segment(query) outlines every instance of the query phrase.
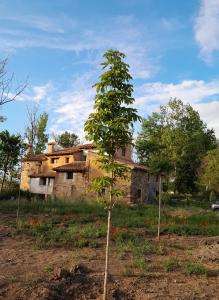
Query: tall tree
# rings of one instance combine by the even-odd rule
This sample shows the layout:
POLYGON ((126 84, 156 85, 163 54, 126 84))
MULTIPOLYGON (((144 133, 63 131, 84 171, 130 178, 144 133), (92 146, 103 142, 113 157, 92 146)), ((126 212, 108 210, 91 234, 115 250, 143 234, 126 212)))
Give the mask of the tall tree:
POLYGON ((26 127, 24 136, 27 141, 33 148, 33 152, 36 154, 42 153, 46 148, 46 144, 48 141, 48 134, 45 133, 48 120, 48 114, 45 112, 39 115, 38 114, 38 106, 37 108, 36 106, 31 109, 27 109, 28 122, 28 126, 26 127))
POLYGON ((208 150, 216 147, 216 141, 214 131, 207 129, 206 125, 200 118, 199 114, 189 104, 184 105, 182 101, 176 98, 170 100, 166 106, 161 106, 159 113, 153 113, 151 117, 143 121, 142 130, 138 138, 137 147, 138 154, 141 161, 149 166, 152 170, 157 168, 157 165, 164 164, 165 173, 170 175, 175 179, 174 181, 175 191, 182 192, 194 192, 196 188, 197 172, 200 165, 201 159, 208 150))
POLYGON ((19 160, 19 157, 21 153, 22 149, 22 139, 20 135, 13 135, 15 134, 10 135, 10 133, 6 130, 0 133, 0 168, 2 173, 2 177, 0 191, 1 192, 4 186, 4 185, 7 175, 9 175, 13 172, 14 172, 19 160))
POLYGON ((107 241, 106 246, 106 258, 104 282, 104 293, 103 300, 107 299, 107 285, 109 262, 109 245, 110 237, 111 217, 112 209, 115 204, 117 197, 121 196, 122 191, 115 187, 119 178, 127 179, 127 174, 128 168, 124 165, 116 162, 115 157, 116 150, 120 148, 124 149, 132 140, 132 131, 133 123, 139 119, 136 109, 129 107, 134 102, 134 98, 132 97, 133 87, 129 80, 133 79, 129 73, 129 66, 123 60, 126 56, 122 53, 115 50, 109 50, 104 55, 105 60, 101 65, 105 71, 100 77, 100 81, 94 85, 96 89, 95 103, 94 107, 96 111, 89 115, 88 119, 85 124, 85 131, 89 140, 93 141, 99 150, 100 157, 98 161, 101 165, 101 169, 105 171, 106 176, 99 176, 94 179, 92 183, 92 189, 96 192, 100 193, 107 189, 108 195, 104 200, 105 205, 108 211, 107 241))
POLYGON ((59 145, 64 148, 72 147, 78 145, 80 141, 79 142, 79 137, 74 133, 73 133, 66 131, 65 132, 58 135, 54 135, 55 140, 57 143, 59 145))

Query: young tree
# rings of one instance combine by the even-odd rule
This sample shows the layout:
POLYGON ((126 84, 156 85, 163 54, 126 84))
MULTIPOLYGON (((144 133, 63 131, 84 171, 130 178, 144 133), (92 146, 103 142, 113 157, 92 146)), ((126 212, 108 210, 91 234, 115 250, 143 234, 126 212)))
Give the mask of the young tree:
POLYGON ((0 192, 2 191, 6 178, 6 176, 11 174, 11 173, 15 171, 15 167, 17 166, 22 149, 22 139, 20 135, 13 135, 15 134, 10 135, 10 133, 6 130, 0 133, 0 167, 2 174, 2 179, 1 183, 0 192))
POLYGON ((46 144, 48 141, 48 134, 45 133, 48 120, 48 114, 45 112, 39 115, 38 114, 38 106, 37 108, 36 106, 31 109, 27 109, 28 121, 29 125, 26 127, 24 136, 28 143, 33 146, 33 151, 35 154, 39 154, 43 152, 46 148, 46 144))
POLYGON ((99 150, 100 157, 98 161, 101 165, 101 169, 105 171, 106 176, 100 176, 95 178, 92 183, 92 189, 96 192, 100 193, 106 189, 109 193, 109 198, 105 200, 105 205, 108 211, 107 241, 106 246, 106 258, 104 282, 104 289, 103 300, 107 299, 107 285, 109 261, 109 248, 111 221, 111 215, 112 209, 115 204, 117 197, 121 196, 122 191, 115 187, 119 178, 127 179, 127 174, 128 168, 124 165, 116 162, 115 157, 116 150, 120 148, 124 149, 132 140, 132 131, 133 123, 139 119, 136 109, 128 106, 134 103, 132 95, 133 91, 133 86, 129 83, 132 78, 129 72, 129 66, 123 60, 126 56, 122 53, 115 50, 109 50, 104 55, 105 60, 101 65, 105 71, 100 77, 100 81, 94 85, 96 89, 95 103, 94 107, 96 111, 89 115, 88 119, 85 124, 85 129, 87 139, 93 141, 99 150))
POLYGON ((78 145, 80 141, 79 142, 79 138, 76 134, 66 131, 64 133, 57 135, 54 134, 55 142, 56 140, 57 144, 64 148, 72 147, 78 145))

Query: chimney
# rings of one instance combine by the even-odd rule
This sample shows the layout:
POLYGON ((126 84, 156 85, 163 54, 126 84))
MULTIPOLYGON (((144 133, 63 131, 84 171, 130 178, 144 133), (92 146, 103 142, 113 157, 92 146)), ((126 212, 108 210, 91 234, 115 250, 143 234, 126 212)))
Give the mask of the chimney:
POLYGON ((49 142, 47 146, 47 153, 50 153, 54 152, 54 147, 56 143, 54 142, 49 142))
POLYGON ((32 155, 33 153, 33 146, 31 144, 27 144, 27 155, 32 155))

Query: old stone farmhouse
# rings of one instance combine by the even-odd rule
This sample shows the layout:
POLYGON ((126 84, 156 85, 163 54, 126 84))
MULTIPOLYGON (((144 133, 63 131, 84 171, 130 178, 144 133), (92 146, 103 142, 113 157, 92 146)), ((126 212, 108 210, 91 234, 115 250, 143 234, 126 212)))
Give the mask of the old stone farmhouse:
MULTIPOLYGON (((86 144, 60 150, 55 150, 55 143, 48 143, 47 153, 37 155, 33 155, 31 146, 29 146, 27 154, 22 163, 21 185, 21 189, 35 194, 55 197, 68 198, 78 196, 89 196, 88 185, 94 177, 102 174, 103 171, 99 169, 96 160, 98 157, 98 152, 95 146, 91 144, 86 144)), ((126 193, 124 200, 128 202, 146 202, 155 191, 156 193, 156 184, 149 175, 146 168, 132 161, 131 145, 124 151, 118 150, 116 154, 116 159, 120 162, 126 164, 130 169, 129 180, 125 181, 121 180, 118 184, 126 193)))

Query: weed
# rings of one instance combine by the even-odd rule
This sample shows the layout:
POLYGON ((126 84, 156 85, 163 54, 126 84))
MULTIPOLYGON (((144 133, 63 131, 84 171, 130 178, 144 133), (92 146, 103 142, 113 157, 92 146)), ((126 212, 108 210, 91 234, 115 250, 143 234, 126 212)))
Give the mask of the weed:
POLYGON ((186 274, 193 275, 208 275, 209 271, 205 266, 198 262, 188 262, 184 267, 184 271, 186 274))
POLYGON ((176 271, 180 268, 180 264, 179 263, 176 259, 177 258, 171 258, 164 260, 162 263, 162 265, 165 271, 167 272, 176 271))
POLYGON ((138 269, 144 272, 149 270, 149 267, 146 263, 145 259, 141 258, 136 258, 138 259, 133 260, 133 266, 138 269))
POLYGON ((49 266, 45 266, 44 270, 46 271, 44 272, 51 273, 54 269, 55 268, 51 265, 47 265, 49 266))

